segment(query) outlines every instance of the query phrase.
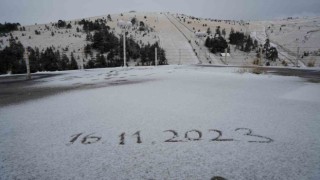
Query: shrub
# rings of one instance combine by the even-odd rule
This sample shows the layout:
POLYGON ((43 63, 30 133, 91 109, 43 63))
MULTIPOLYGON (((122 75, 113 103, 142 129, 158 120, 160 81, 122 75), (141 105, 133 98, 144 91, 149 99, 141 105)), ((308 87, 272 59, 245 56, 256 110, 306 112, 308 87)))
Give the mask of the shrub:
POLYGON ((261 63, 260 64, 260 59, 257 58, 253 60, 255 61, 251 62, 255 65, 260 65, 261 63))
POLYGON ((284 66, 288 66, 287 62, 284 60, 282 62, 283 67, 284 66))
POLYGON ((71 27, 73 26, 69 23, 66 28, 69 29, 73 28, 71 27))
POLYGON ((315 60, 310 60, 307 64, 308 67, 314 67, 315 65, 315 60))
POLYGON ((251 69, 251 73, 256 74, 262 74, 266 73, 266 70, 262 68, 258 67, 253 68, 251 69))

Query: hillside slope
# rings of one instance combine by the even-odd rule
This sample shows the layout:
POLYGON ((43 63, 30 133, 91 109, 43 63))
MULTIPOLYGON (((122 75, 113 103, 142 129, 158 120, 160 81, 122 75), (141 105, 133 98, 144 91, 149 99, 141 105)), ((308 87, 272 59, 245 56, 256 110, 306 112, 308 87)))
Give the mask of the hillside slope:
MULTIPOLYGON (((228 57, 227 62, 218 54, 212 54, 204 45, 204 39, 200 40, 195 37, 195 32, 202 32, 211 31, 210 37, 214 36, 217 27, 226 31, 225 38, 228 39, 231 29, 247 34, 251 34, 251 37, 258 40, 260 44, 264 44, 265 40, 269 38, 274 46, 278 47, 279 55, 279 60, 271 65, 280 66, 282 61, 286 61, 289 66, 294 66, 298 55, 300 65, 305 66, 311 61, 315 61, 315 67, 320 65, 319 51, 320 47, 319 39, 320 37, 320 18, 307 18, 266 21, 254 21, 250 22, 226 20, 221 20, 198 18, 182 14, 160 13, 136 12, 128 12, 130 13, 114 14, 110 15, 112 20, 108 20, 108 15, 85 18, 92 21, 99 19, 107 20, 106 25, 110 27, 112 32, 118 37, 122 36, 121 30, 117 26, 117 22, 120 20, 130 21, 133 17, 137 19, 137 24, 143 22, 149 29, 146 31, 139 31, 137 25, 129 32, 128 37, 132 37, 141 46, 158 42, 165 51, 168 60, 168 64, 208 64, 251 65, 256 56, 256 52, 245 53, 231 46, 231 57, 228 57), (297 47, 301 48, 297 55, 297 47)), ((77 19, 65 22, 72 24, 72 29, 60 28, 53 26, 54 23, 25 26, 26 31, 16 31, 12 32, 13 37, 19 40, 26 47, 37 47, 41 50, 51 47, 65 54, 70 57, 72 51, 80 67, 93 58, 84 54, 84 46, 89 43, 86 39, 86 33, 78 23, 82 19, 77 19), (40 36, 35 34, 36 30, 40 32, 40 36)), ((8 45, 10 36, 5 37, 0 37, 0 50, 8 45)), ((130 61, 128 65, 133 66, 138 62, 130 61)), ((94 50, 93 57, 98 53, 94 50)))

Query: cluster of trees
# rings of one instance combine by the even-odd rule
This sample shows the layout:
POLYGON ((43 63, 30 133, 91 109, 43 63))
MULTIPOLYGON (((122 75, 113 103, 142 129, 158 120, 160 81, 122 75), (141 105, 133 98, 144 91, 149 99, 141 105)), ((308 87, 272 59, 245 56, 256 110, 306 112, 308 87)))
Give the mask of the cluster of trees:
MULTIPOLYGON (((93 56, 92 50, 95 50, 99 52, 96 56, 91 58, 87 63, 86 68, 97 68, 112 67, 116 67, 123 66, 123 37, 120 38, 120 41, 117 37, 109 38, 105 37, 111 34, 106 33, 96 32, 93 37, 92 44, 87 44, 84 49, 86 56, 93 56), (100 38, 97 38, 97 34, 98 33, 100 38), (102 54, 106 54, 107 53, 106 57, 102 54)), ((126 38, 126 55, 127 61, 133 60, 135 61, 140 58, 140 63, 138 64, 143 66, 148 65, 154 65, 155 53, 155 48, 159 49, 158 50, 158 65, 166 65, 167 61, 165 57, 165 51, 159 47, 158 43, 151 45, 149 44, 142 47, 131 38, 126 38)))
POLYGON ((65 53, 60 53, 59 50, 54 51, 54 48, 50 47, 46 48, 45 50, 40 52, 38 48, 32 49, 34 48, 28 47, 27 50, 29 54, 29 56, 30 68, 31 72, 44 71, 54 71, 69 70, 73 70, 78 69, 78 66, 73 54, 72 52, 71 54, 71 58, 70 61, 68 57, 65 53))
POLYGON ((35 29, 35 34, 38 35, 42 34, 41 33, 40 31, 36 30, 35 29))
POLYGON ((95 31, 93 30, 100 31, 98 30, 108 29, 109 31, 110 27, 108 26, 106 26, 106 20, 104 19, 98 19, 93 22, 88 20, 83 19, 77 23, 80 25, 83 25, 83 30, 86 32, 95 31))
MULTIPOLYGON (((27 48, 31 72, 44 71, 70 70, 78 69, 78 65, 72 52, 69 60, 67 55, 59 52, 59 50, 55 51, 53 47, 49 47, 46 49, 40 52, 38 48, 34 49, 30 47, 27 48)), ((14 74, 21 73, 26 73, 26 64, 24 58, 25 49, 23 45, 19 42, 17 42, 14 38, 10 38, 10 46, 5 47, 4 49, 0 51, 0 74, 5 74, 9 72, 14 74)))
POLYGON ((58 23, 54 24, 56 27, 60 28, 64 28, 71 29, 72 27, 73 26, 69 23, 68 25, 65 21, 62 20, 59 20, 58 23))
POLYGON ((23 45, 19 42, 15 42, 17 41, 15 39, 11 37, 10 42, 10 46, 5 47, 1 52, 0 50, 0 74, 5 74, 9 72, 14 73, 24 73, 26 70, 25 62, 23 58, 24 53, 24 49, 23 45))
MULTIPOLYGON (((114 67, 123 66, 123 38, 121 35, 120 39, 114 35, 114 33, 110 31, 110 27, 105 25, 104 20, 97 20, 94 22, 83 20, 78 23, 83 25, 83 29, 87 31, 96 30, 93 34, 90 32, 87 33, 87 41, 92 42, 84 47, 84 52, 86 56, 91 55, 91 60, 87 62, 86 68, 93 68, 114 67), (98 51, 98 53, 94 58, 93 56, 92 50, 98 51), (103 56, 107 53, 107 57, 103 56)), ((126 55, 127 61, 141 59, 141 63, 138 65, 149 65, 154 64, 155 52, 155 48, 158 47, 159 61, 159 65, 163 65, 167 64, 165 56, 165 51, 156 43, 152 45, 149 44, 143 47, 142 47, 137 43, 129 36, 126 40, 126 55)), ((140 26, 145 24, 140 22, 140 26)))
MULTIPOLYGON (((110 31, 110 27, 105 25, 106 21, 101 19, 94 22, 83 20, 78 23, 83 25, 83 29, 88 32, 89 37, 87 39, 90 43, 85 46, 84 50, 85 54, 91 56, 91 60, 87 63, 86 68, 93 68, 114 67, 123 66, 123 37, 119 38, 115 36, 113 32, 110 31), (94 57, 93 56, 93 49, 99 53, 94 57), (96 31, 92 33, 89 31, 96 31)), ((71 70, 78 69, 78 65, 72 52, 70 55, 70 59, 65 53, 61 53, 53 47, 49 47, 41 51, 37 48, 28 47, 27 49, 31 72, 44 71, 71 70)), ((26 73, 26 67, 24 57, 25 49, 22 44, 12 37, 10 39, 10 46, 6 47, 0 51, 0 74, 5 74, 9 72, 16 73, 26 73)), ((132 39, 129 36, 126 40, 126 56, 128 61, 141 59, 138 65, 154 65, 155 51, 156 47, 158 50, 158 65, 164 65, 168 63, 165 57, 165 51, 159 47, 158 43, 145 45, 141 46, 132 39)), ((16 24, 16 26, 6 25, 6 27, 1 26, 1 31, 5 32, 18 29, 19 24, 16 24)), ((60 28, 68 26, 65 21, 60 20, 54 25, 60 28)), ((40 34, 38 30, 34 33, 40 34)), ((140 25, 144 26, 145 25, 140 22, 140 25)))
POLYGON ((151 65, 155 65, 155 60, 154 62, 155 56, 155 48, 157 48, 158 64, 159 65, 166 65, 168 64, 165 56, 165 52, 164 49, 160 48, 158 43, 156 43, 152 45, 149 44, 145 46, 140 49, 141 60, 141 64, 138 64, 143 66, 147 65, 147 66, 151 65))
POLYGON ((9 23, 1 24, 0 22, 0 33, 9 33, 7 32, 18 30, 18 26, 20 26, 20 24, 18 23, 9 23))
POLYGON ((114 67, 118 67, 123 65, 123 61, 118 57, 115 57, 116 52, 115 54, 114 50, 113 50, 107 55, 107 59, 103 54, 98 53, 95 58, 93 58, 86 63, 85 68, 89 69, 92 68, 97 68, 114 67))
POLYGON ((91 47, 101 53, 106 53, 108 52, 115 47, 117 47, 119 43, 119 39, 111 32, 110 32, 108 28, 104 28, 106 29, 101 29, 95 32, 92 39, 90 39, 92 42, 91 47))
POLYGON ((227 42, 223 37, 219 36, 219 37, 212 38, 208 37, 207 38, 205 42, 205 46, 209 48, 212 53, 224 53, 226 48, 228 48, 228 46, 227 42))
MULTIPOLYGON (((257 49, 258 45, 258 41, 257 40, 253 40, 249 35, 246 35, 242 32, 235 32, 232 28, 229 37, 229 44, 237 46, 235 47, 240 50, 246 52, 250 52, 253 50, 257 49)), ((218 26, 215 33, 214 38, 207 37, 205 44, 205 46, 209 48, 210 49, 212 53, 218 53, 225 52, 226 47, 229 53, 230 52, 230 48, 228 45, 227 41, 221 36, 225 36, 226 33, 224 28, 221 32, 219 25, 218 26)), ((273 51, 275 50, 267 45, 264 49, 266 50, 271 48, 272 52, 273 51)), ((211 31, 208 27, 207 33, 209 34, 211 31)))
MULTIPOLYGON (((221 33, 220 26, 218 26, 215 33, 214 38, 211 38, 208 36, 205 42, 205 46, 210 49, 211 52, 214 53, 221 53, 225 52, 225 49, 228 48, 228 44, 224 37, 221 36, 221 33)), ((208 35, 211 34, 211 31, 209 27, 207 30, 207 33, 208 35)), ((222 31, 225 32, 225 30, 222 31)))
POLYGON ((257 40, 252 41, 254 40, 249 36, 251 35, 246 36, 243 32, 234 32, 233 28, 232 30, 231 28, 230 37, 229 35, 230 44, 235 45, 236 45, 236 48, 240 49, 242 51, 246 52, 250 52, 252 50, 257 48, 258 47, 258 43, 257 40))

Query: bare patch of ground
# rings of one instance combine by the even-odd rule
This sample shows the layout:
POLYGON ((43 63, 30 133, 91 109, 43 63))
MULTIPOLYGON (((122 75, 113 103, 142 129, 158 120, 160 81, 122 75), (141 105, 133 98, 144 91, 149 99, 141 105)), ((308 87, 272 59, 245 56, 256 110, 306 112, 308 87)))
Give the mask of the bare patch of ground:
POLYGON ((32 80, 26 80, 25 75, 7 76, 0 77, 0 108, 5 106, 10 105, 21 103, 26 101, 38 99, 49 96, 74 90, 78 90, 99 88, 113 86, 125 85, 129 85, 141 83, 149 81, 152 81, 152 79, 128 80, 124 79, 118 80, 110 80, 103 82, 97 83, 91 82, 93 83, 76 83, 69 86, 53 87, 37 87, 31 86, 41 82, 42 78, 45 82, 45 79, 53 76, 63 75, 61 74, 54 74, 56 75, 48 74, 41 74, 33 76, 32 80))
POLYGON ((206 67, 225 68, 234 68, 236 67, 241 68, 237 71, 240 73, 251 72, 257 74, 262 74, 260 73, 267 74, 274 74, 284 76, 295 76, 303 78, 310 82, 316 83, 320 83, 320 70, 318 69, 306 69, 286 68, 278 68, 270 67, 250 66, 231 66, 213 65, 195 65, 201 67, 206 67))
POLYGON ((312 70, 300 69, 296 69, 278 68, 266 68, 266 72, 268 73, 280 75, 285 76, 295 76, 303 78, 310 82, 316 83, 320 83, 320 70, 312 70))

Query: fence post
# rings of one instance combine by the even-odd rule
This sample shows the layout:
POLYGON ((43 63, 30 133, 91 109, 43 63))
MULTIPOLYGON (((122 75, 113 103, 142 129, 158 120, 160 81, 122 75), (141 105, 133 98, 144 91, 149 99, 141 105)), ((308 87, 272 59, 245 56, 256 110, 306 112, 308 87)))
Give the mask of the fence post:
POLYGON ((181 65, 181 49, 179 49, 179 65, 181 65))

